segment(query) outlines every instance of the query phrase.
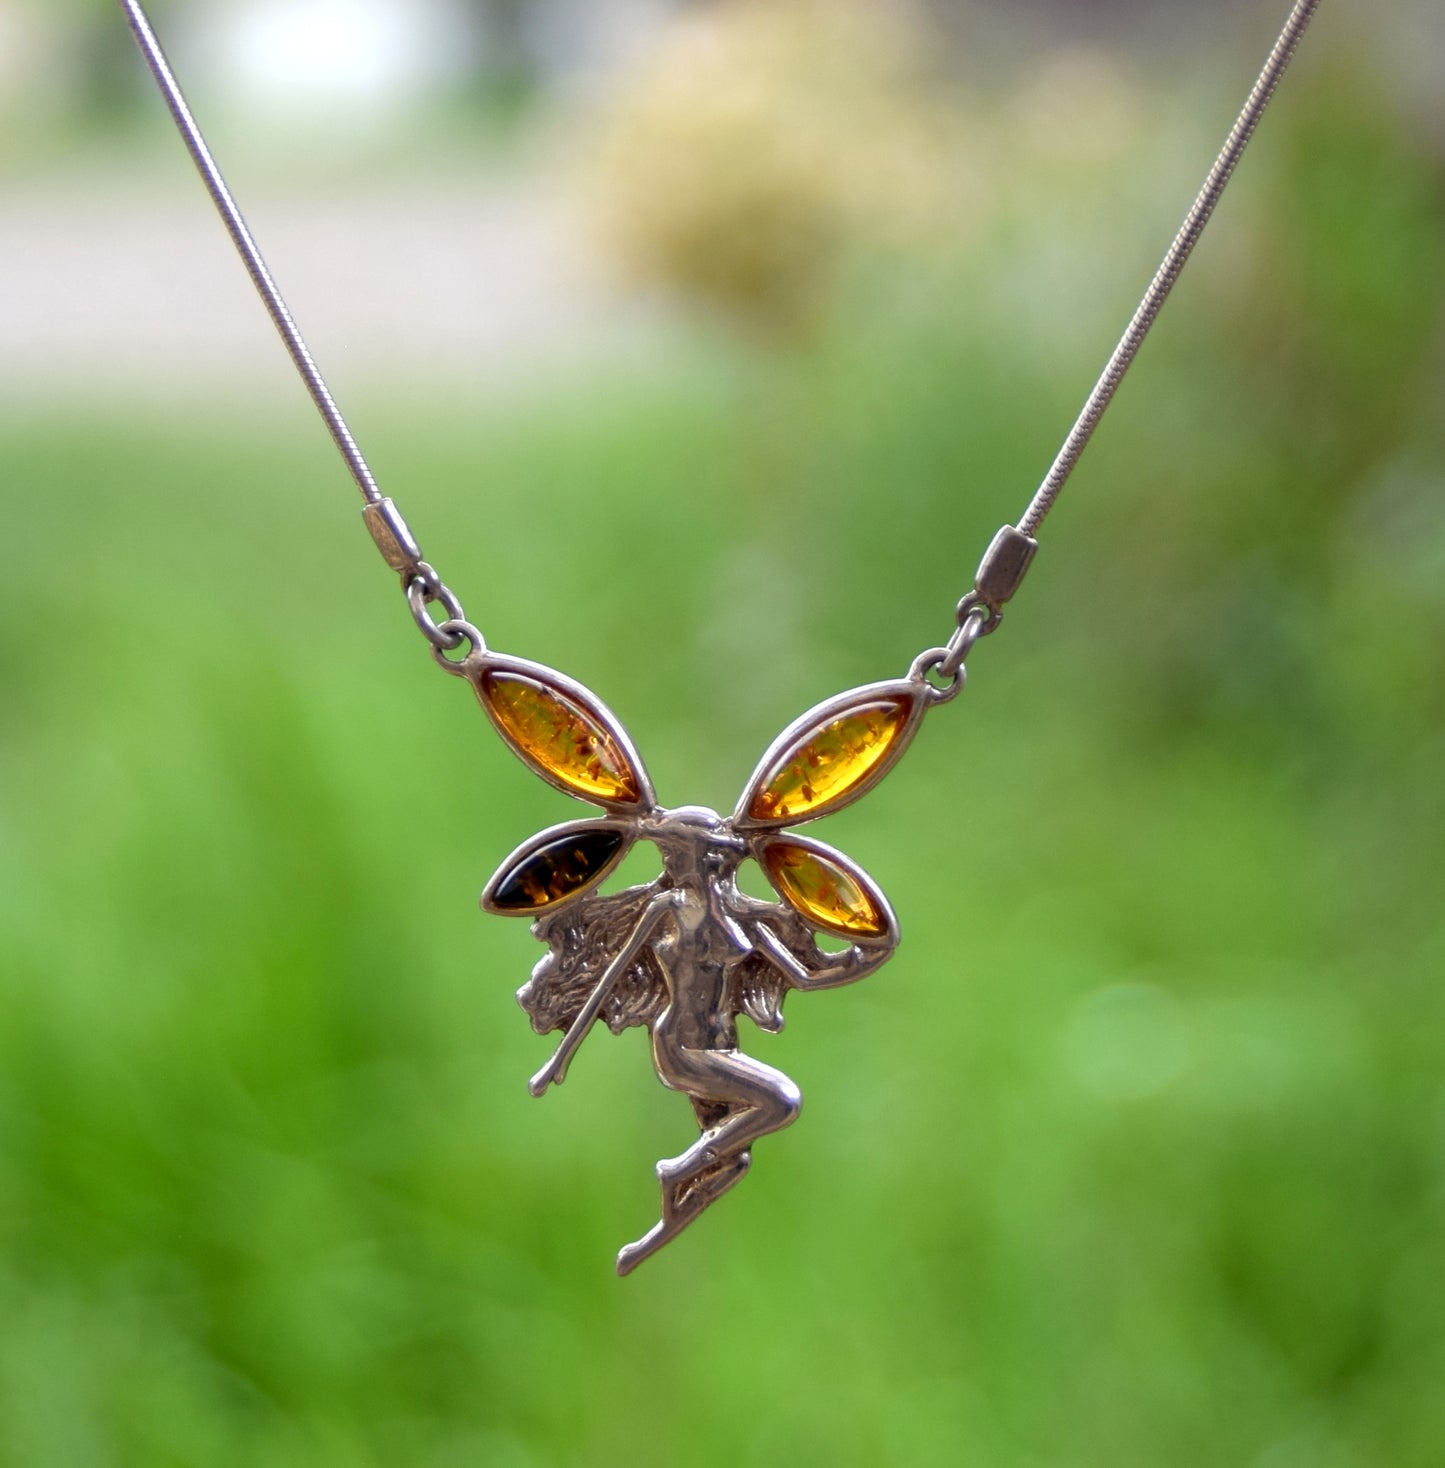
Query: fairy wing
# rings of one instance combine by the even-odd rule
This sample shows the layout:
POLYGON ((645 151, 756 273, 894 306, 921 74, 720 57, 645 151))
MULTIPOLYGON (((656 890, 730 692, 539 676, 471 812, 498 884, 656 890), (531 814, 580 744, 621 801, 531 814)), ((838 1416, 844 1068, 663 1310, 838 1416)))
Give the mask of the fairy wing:
MULTIPOLYGON (((589 689, 551 668, 485 650, 468 657, 463 669, 491 723, 520 759, 555 788, 604 808, 607 816, 554 826, 525 842, 506 859, 482 892, 481 905, 491 913, 534 916, 533 931, 550 949, 517 996, 539 1033, 570 1027, 615 954, 624 946, 655 888, 642 887, 603 897, 595 890, 625 857, 636 835, 638 817, 657 808, 647 770, 619 721, 589 689)), ((600 1013, 615 1033, 631 1024, 649 1024, 665 1003, 665 986, 655 961, 645 949, 611 988, 600 1013)))
POLYGON ((803 923, 863 946, 898 943, 897 921, 888 902, 875 882, 858 865, 840 851, 821 842, 789 833, 768 833, 754 842, 754 854, 774 887, 803 923))
POLYGON ((868 685, 848 691, 815 707, 790 724, 767 750, 747 786, 732 819, 735 829, 745 833, 774 830, 819 819, 858 799, 884 777, 910 743, 928 703, 928 689, 921 680, 901 679, 868 685))
POLYGON ((898 937, 896 921, 882 892, 860 867, 834 848, 787 832, 786 828, 821 818, 856 800, 882 779, 910 743, 929 701, 927 687, 918 679, 902 679, 862 686, 824 702, 795 720, 767 750, 744 791, 733 819, 734 828, 747 837, 752 853, 793 915, 786 930, 776 934, 810 971, 829 961, 817 951, 812 930, 821 929, 865 947, 894 946, 898 937), (807 941, 795 940, 794 926, 804 929, 807 941))
MULTIPOLYGON (((567 904, 562 911, 544 910, 533 925, 533 932, 548 945, 549 952, 536 966, 529 981, 518 991, 517 998, 538 1033, 569 1028, 613 958, 624 945, 660 885, 660 880, 610 895, 587 895, 567 904)), ((666 982, 649 947, 644 946, 632 964, 614 983, 600 1014, 615 1034, 632 1025, 651 1025, 666 1005, 666 982)))
POLYGON ((617 815, 636 815, 657 807, 652 786, 638 753, 619 721, 594 694, 577 682, 545 666, 485 650, 469 657, 463 666, 491 723, 516 754, 544 779, 566 793, 602 806, 617 815))
POLYGON ((544 830, 511 852, 484 888, 479 902, 485 911, 504 916, 530 915, 571 902, 601 882, 615 869, 632 845, 634 833, 631 823, 612 817, 564 823, 544 830))

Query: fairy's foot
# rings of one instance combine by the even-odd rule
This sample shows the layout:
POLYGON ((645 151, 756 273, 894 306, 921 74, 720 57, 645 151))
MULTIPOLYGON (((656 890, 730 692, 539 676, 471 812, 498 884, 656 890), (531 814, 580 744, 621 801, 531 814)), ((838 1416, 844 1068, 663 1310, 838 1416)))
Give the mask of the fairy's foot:
POLYGON ((619 1276, 625 1276, 682 1231, 707 1207, 741 1179, 751 1167, 751 1152, 746 1150, 693 1175, 690 1186, 663 1187, 663 1218, 641 1239, 624 1247, 617 1256, 616 1269, 619 1276))
POLYGON ((620 1276, 626 1276, 642 1262, 666 1243, 677 1231, 664 1222, 659 1222, 641 1239, 625 1246, 619 1251, 616 1261, 616 1273, 620 1276))
POLYGON ((703 1171, 718 1164, 720 1160, 719 1156, 708 1144, 706 1136, 675 1158, 659 1160, 655 1168, 656 1177, 665 1191, 703 1171))

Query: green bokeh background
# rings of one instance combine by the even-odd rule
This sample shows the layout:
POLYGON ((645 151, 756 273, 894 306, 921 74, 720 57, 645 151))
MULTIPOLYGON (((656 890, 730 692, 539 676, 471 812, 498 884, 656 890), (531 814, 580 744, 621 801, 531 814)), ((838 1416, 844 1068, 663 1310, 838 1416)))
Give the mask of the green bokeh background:
MULTIPOLYGON (((303 404, 176 399, 152 414, 75 389, 0 408, 7 551, 0 620, 0 1462, 31 1465, 917 1464, 1422 1468, 1445 1460, 1445 522, 1438 143, 1326 11, 1205 247, 1055 516, 1026 592, 972 660, 972 681, 874 795, 822 828, 890 893, 906 934, 897 959, 857 988, 793 999, 786 1033, 744 1042, 804 1087, 803 1122, 760 1146, 747 1184, 627 1282, 611 1276, 612 1253, 656 1217, 651 1162, 686 1145, 689 1108, 655 1083, 641 1033, 591 1039, 563 1089, 533 1103, 523 1083, 547 1052, 510 998, 539 953, 523 925, 479 918, 474 893, 514 843, 581 810, 535 781, 500 747, 461 684, 437 677, 345 502, 348 487, 303 404)), ((620 366, 491 396, 374 379, 347 398, 374 464, 494 646, 565 668, 625 719, 666 802, 731 805, 763 746, 797 712, 847 686, 894 674, 942 634, 982 544, 1027 498, 1218 131, 1195 118, 1148 177, 1115 174, 1111 207, 1021 171, 970 247, 903 262, 865 247, 841 262, 828 307, 787 341, 698 320, 620 366), (1027 283, 1039 319, 1099 318, 1103 332, 1004 335, 1030 244, 1059 231, 1062 207, 1076 247, 1027 283)), ((1251 25, 1203 96, 1231 98, 1269 21, 1251 25)), ((1141 95, 1178 123, 1167 86, 1140 79, 1141 95)), ((123 146, 173 147, 151 118, 123 146)))

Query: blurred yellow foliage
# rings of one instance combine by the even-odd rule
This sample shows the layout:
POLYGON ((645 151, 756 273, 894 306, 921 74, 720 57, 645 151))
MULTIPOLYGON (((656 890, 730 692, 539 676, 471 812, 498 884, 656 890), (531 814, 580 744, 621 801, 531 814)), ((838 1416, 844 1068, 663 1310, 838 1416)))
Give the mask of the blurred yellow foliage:
POLYGON ((917 246, 952 233, 947 223, 969 199, 969 179, 960 165, 960 113, 942 99, 930 61, 926 24, 910 5, 874 6, 847 0, 734 0, 679 19, 630 75, 623 77, 602 135, 593 180, 619 262, 629 277, 670 286, 759 325, 788 328, 807 320, 843 254, 852 248, 917 246))

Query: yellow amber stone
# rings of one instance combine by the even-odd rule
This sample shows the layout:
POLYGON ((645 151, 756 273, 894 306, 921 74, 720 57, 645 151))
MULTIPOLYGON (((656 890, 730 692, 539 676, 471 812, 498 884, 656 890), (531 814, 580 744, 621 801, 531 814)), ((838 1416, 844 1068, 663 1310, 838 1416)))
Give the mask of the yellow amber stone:
POLYGON ((784 839, 771 841, 762 851, 762 861, 779 892, 808 920, 843 937, 879 936, 888 926, 879 902, 844 867, 820 854, 784 839))
POLYGON ((506 671, 487 671, 480 680, 479 691, 503 733, 524 758, 580 796, 615 802, 635 803, 642 798, 638 778, 619 743, 599 720, 568 696, 533 679, 506 671))
POLYGON ((888 753, 908 723, 912 705, 905 699, 891 699, 869 704, 834 719, 789 751, 776 769, 772 771, 751 800, 747 814, 755 820, 799 820, 841 802, 888 753))

